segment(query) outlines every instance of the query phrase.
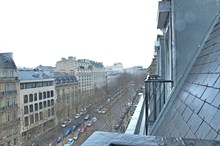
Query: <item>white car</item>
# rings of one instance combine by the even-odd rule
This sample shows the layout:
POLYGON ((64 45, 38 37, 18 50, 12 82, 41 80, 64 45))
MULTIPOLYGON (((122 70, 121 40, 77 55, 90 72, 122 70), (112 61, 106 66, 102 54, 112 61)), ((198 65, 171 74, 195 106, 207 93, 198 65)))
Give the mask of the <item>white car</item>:
POLYGON ((64 123, 63 124, 62 122, 61 127, 65 128, 68 124, 64 123))
POLYGON ((94 116, 92 119, 92 122, 96 122, 97 120, 96 116, 95 118, 94 116))
POLYGON ((82 115, 77 113, 75 116, 76 120, 77 119, 82 115))
POLYGON ((89 120, 86 124, 89 128, 91 126, 93 122, 89 120))

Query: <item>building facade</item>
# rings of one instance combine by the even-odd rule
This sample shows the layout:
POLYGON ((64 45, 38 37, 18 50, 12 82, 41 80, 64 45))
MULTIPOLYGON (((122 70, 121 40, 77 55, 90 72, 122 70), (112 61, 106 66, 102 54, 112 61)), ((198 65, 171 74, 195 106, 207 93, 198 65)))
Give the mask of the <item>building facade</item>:
POLYGON ((93 94, 96 87, 99 88, 105 85, 106 82, 105 69, 102 63, 96 62, 86 59, 78 59, 77 61, 75 57, 68 57, 68 59, 62 58, 62 60, 57 62, 56 65, 56 70, 64 74, 66 73, 70 75, 74 75, 78 81, 79 83, 79 96, 82 98, 86 98, 93 94))
POLYGON ((14 62, 12 55, 12 53, 0 53, 0 146, 9 146, 16 145, 18 144, 19 132, 20 132, 19 125, 18 108, 19 102, 18 98, 19 84, 17 68, 14 62))
POLYGON ((32 139, 40 135, 54 127, 55 123, 55 101, 56 103, 55 94, 55 86, 54 79, 50 78, 45 74, 43 72, 30 70, 20 70, 19 72, 20 86, 20 96, 19 100, 20 104, 20 111, 21 127, 20 125, 22 139, 21 140, 21 145, 29 143, 31 139, 32 139))
POLYGON ((66 120, 71 119, 72 119, 74 115, 78 112, 78 110, 80 107, 80 101, 78 91, 78 81, 77 81, 75 76, 56 76, 55 79, 55 87, 56 95, 55 93, 56 99, 56 103, 55 107, 56 111, 56 116, 57 120, 56 123, 59 124, 66 120))
POLYGON ((145 82, 145 88, 148 101, 148 122, 152 122, 152 127, 148 134, 164 136, 177 136, 187 138, 193 138, 219 140, 219 128, 216 124, 220 117, 219 104, 219 77, 219 48, 219 14, 220 2, 217 0, 202 1, 180 0, 163 0, 158 2, 158 19, 157 28, 161 30, 164 35, 158 35, 155 46, 155 74, 148 77, 148 78, 145 82))

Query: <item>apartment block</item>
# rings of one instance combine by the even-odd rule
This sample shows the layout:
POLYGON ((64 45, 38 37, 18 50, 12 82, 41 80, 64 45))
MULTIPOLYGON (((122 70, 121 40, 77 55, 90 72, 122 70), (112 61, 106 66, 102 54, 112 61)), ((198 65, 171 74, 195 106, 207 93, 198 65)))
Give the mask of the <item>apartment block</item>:
POLYGON ((0 146, 6 146, 17 145, 18 141, 19 133, 19 127, 18 106, 19 102, 18 98, 19 84, 17 69, 13 59, 12 53, 0 53, 0 146))
POLYGON ((55 79, 55 87, 56 105, 55 107, 56 111, 56 115, 57 121, 56 119, 57 124, 59 124, 68 119, 74 118, 73 117, 80 107, 79 108, 80 102, 78 91, 78 81, 77 81, 75 76, 56 76, 55 79))
POLYGON ((20 96, 19 100, 20 104, 20 114, 21 124, 20 128, 22 137, 21 144, 25 144, 35 137, 36 137, 42 134, 50 129, 54 127, 55 123, 55 86, 54 79, 47 76, 47 75, 40 71, 26 70, 19 70, 20 88, 20 96))
POLYGON ((105 85, 106 80, 105 71, 104 67, 102 63, 96 62, 86 59, 78 59, 77 61, 75 57, 68 57, 68 59, 63 58, 59 61, 56 64, 56 70, 64 74, 66 73, 71 75, 75 75, 76 78, 79 82, 79 91, 80 97, 85 98, 89 97, 93 92, 94 94, 94 89, 97 87, 101 87, 105 85))

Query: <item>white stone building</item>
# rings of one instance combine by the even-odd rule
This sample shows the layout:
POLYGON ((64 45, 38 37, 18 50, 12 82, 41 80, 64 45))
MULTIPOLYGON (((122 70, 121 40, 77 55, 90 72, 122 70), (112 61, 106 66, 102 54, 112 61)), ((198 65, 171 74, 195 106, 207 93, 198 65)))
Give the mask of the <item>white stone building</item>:
POLYGON ((25 70, 20 70, 19 72, 20 86, 20 108, 21 130, 23 142, 24 143, 29 139, 31 139, 47 131, 53 127, 55 123, 55 111, 54 107, 55 103, 55 86, 54 79, 50 78, 45 74, 44 73, 39 71, 25 70))

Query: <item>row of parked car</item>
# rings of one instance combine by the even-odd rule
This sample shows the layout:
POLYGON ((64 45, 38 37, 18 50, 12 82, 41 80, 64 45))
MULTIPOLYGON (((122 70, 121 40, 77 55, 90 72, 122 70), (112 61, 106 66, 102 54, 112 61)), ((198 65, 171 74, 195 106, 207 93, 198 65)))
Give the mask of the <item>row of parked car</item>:
POLYGON ((83 134, 87 129, 87 127, 90 127, 93 123, 97 121, 97 119, 98 118, 94 117, 91 119, 89 114, 88 114, 84 116, 85 124, 81 125, 83 124, 75 124, 71 127, 68 127, 67 128, 68 124, 72 122, 69 120, 67 120, 61 124, 62 127, 67 127, 64 133, 60 135, 60 136, 55 139, 56 143, 60 143, 62 140, 73 132, 75 132, 72 138, 69 138, 64 146, 69 146, 73 145, 74 141, 76 141, 82 133, 83 134))

